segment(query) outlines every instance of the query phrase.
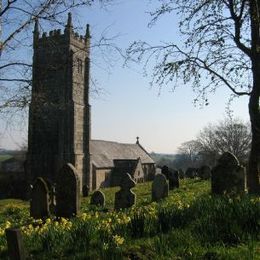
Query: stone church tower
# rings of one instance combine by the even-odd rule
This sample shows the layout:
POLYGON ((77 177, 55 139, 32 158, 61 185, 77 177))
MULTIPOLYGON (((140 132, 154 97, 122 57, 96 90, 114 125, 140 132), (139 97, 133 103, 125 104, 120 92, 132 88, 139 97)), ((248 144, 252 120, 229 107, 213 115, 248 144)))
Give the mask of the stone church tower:
POLYGON ((40 36, 37 20, 36 20, 33 35, 33 46, 34 50, 33 61, 32 92, 32 96, 29 111, 29 129, 27 165, 27 174, 29 183, 32 183, 36 177, 41 176, 52 182, 55 181, 56 174, 63 164, 68 162, 73 164, 78 172, 81 184, 81 189, 84 184, 90 185, 92 182, 90 172, 90 154, 89 150, 90 134, 90 116, 89 93, 89 78, 90 60, 89 56, 90 46, 90 39, 89 26, 87 25, 86 32, 84 36, 74 32, 72 22, 71 14, 69 12, 67 23, 63 34, 60 30, 50 31, 48 35, 44 33, 40 36))

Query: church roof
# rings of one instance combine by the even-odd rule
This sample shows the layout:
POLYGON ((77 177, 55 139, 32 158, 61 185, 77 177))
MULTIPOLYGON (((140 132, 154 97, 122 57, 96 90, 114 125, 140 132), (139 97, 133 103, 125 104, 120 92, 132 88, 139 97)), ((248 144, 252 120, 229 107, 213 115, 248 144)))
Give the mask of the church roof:
POLYGON ((97 140, 90 140, 90 148, 91 160, 94 165, 99 168, 110 168, 114 167, 114 160, 136 160, 140 157, 142 163, 155 163, 150 156, 140 144, 128 144, 109 141, 97 140))

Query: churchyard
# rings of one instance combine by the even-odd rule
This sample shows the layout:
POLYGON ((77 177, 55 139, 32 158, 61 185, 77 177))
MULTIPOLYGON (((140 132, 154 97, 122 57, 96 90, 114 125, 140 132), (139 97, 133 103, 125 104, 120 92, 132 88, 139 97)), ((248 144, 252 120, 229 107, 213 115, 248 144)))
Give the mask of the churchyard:
MULTIPOLYGON (((136 184, 130 180, 119 187, 102 189, 93 196, 93 192, 87 197, 80 197, 80 209, 78 210, 72 207, 72 211, 67 209, 72 205, 65 205, 59 208, 59 216, 75 211, 77 216, 69 218, 61 217, 55 217, 53 213, 37 211, 33 213, 36 204, 15 200, 0 200, 0 259, 8 259, 6 234, 5 230, 9 228, 19 228, 22 246, 28 259, 183 259, 260 259, 260 225, 259 221, 260 211, 260 198, 244 194, 212 195, 210 181, 196 177, 192 179, 184 178, 179 181, 179 188, 168 189, 166 181, 160 176, 159 181, 136 184), (34 219, 29 215, 36 214, 42 214, 46 216, 41 219, 34 219), (113 209, 121 207, 125 204, 125 209, 117 210, 113 209), (119 198, 121 203, 115 202, 115 198, 119 198), (158 192, 158 183, 162 184, 158 192), (164 197, 160 200, 158 196, 164 197)), ((46 188, 39 179, 34 187, 43 192, 46 188)), ((45 200, 38 193, 36 197, 38 202, 45 200)), ((75 205, 79 205, 78 201, 74 201, 75 205)), ((52 211, 50 206, 47 211, 52 211)), ((65 171, 71 171, 67 167, 65 171)))

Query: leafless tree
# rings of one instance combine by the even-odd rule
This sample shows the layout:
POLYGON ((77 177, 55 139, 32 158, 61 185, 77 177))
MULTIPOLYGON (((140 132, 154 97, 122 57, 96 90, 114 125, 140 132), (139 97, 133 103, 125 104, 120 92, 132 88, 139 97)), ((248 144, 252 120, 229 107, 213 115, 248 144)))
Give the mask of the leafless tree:
POLYGON ((245 163, 247 161, 250 150, 251 142, 251 132, 249 124, 244 124, 241 120, 237 119, 233 119, 230 121, 227 117, 225 120, 221 121, 216 124, 211 124, 207 126, 201 131, 196 140, 199 145, 200 154, 204 161, 213 166, 215 163, 217 158, 222 154, 227 151, 231 152, 238 158, 241 163, 245 163))
POLYGON ((178 154, 183 156, 177 158, 180 159, 181 159, 183 164, 184 164, 185 168, 190 167, 198 167, 199 161, 200 161, 199 154, 200 150, 200 146, 197 140, 193 140, 189 141, 182 143, 178 149, 178 154))
POLYGON ((154 84, 158 84, 161 88, 166 83, 170 83, 173 89, 177 86, 191 86, 196 94, 195 101, 201 100, 204 104, 208 105, 208 93, 214 93, 219 88, 228 88, 234 96, 249 96, 249 112, 251 124, 252 135, 251 150, 249 160, 249 168, 247 175, 249 192, 254 193, 258 193, 260 189, 259 179, 260 157, 260 111, 259 107, 260 87, 260 0, 169 0, 159 1, 160 5, 152 14, 151 26, 161 17, 169 13, 179 14, 180 18, 179 27, 182 39, 182 44, 178 45, 174 42, 163 42, 159 45, 153 46, 146 42, 141 41, 133 43, 128 50, 128 55, 130 60, 143 61, 150 66, 150 61, 154 61, 155 64, 152 76, 154 84))
MULTIPOLYGON (((98 1, 102 6, 110 3, 110 0, 36 0, 32 1, 24 0, 3 0, 0 11, 1 28, 0 43, 0 113, 12 110, 18 110, 26 108, 30 100, 31 90, 31 78, 32 58, 27 58, 32 56, 32 31, 35 20, 38 20, 39 24, 46 27, 50 27, 56 25, 65 25, 66 20, 64 16, 70 11, 76 11, 80 8, 85 7, 89 7, 98 1)), ((112 44, 113 37, 107 39, 104 35, 91 45, 100 47, 105 52, 104 48, 118 48, 112 44)))

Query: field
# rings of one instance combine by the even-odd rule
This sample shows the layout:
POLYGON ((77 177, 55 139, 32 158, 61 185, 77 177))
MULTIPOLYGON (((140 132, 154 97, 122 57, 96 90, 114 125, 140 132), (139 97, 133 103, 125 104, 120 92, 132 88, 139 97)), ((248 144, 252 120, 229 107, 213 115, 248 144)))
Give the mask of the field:
POLYGON ((102 208, 97 208, 89 205, 89 198, 82 198, 81 215, 70 220, 49 218, 45 220, 33 220, 29 218, 28 203, 17 200, 0 200, 0 259, 7 259, 6 244, 4 229, 8 227, 21 227, 29 259, 237 259, 260 259, 260 197, 215 197, 211 195, 209 181, 191 180, 181 180, 180 188, 170 192, 169 197, 159 203, 151 202, 151 183, 138 184, 133 190, 137 195, 137 202, 136 206, 128 210, 117 212, 113 211, 114 194, 119 188, 102 189, 106 196, 106 206, 102 208))

